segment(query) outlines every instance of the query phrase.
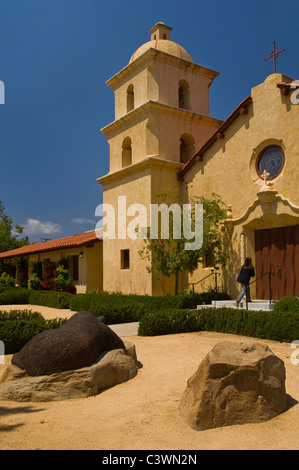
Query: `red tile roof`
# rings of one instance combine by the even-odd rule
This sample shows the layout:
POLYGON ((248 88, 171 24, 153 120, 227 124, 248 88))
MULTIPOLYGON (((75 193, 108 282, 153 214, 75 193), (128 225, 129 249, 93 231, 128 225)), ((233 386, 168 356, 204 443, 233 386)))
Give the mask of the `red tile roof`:
POLYGON ((102 231, 98 230, 92 230, 92 231, 68 237, 36 244, 28 245, 12 250, 0 253, 0 259, 5 259, 9 258, 22 256, 39 253, 59 250, 78 247, 86 245, 97 241, 102 239, 102 231))
POLYGON ((296 80, 292 81, 294 82, 278 82, 277 85, 278 88, 283 87, 290 87, 294 88, 294 89, 299 87, 299 82, 296 80))

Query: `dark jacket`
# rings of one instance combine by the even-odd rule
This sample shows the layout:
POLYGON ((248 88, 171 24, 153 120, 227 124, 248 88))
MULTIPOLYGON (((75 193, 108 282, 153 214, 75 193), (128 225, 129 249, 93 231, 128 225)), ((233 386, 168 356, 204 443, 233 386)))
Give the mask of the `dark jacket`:
POLYGON ((241 284, 242 285, 248 285, 250 281, 250 278, 255 276, 255 272, 254 268, 248 269, 244 269, 242 265, 237 278, 237 282, 241 284))

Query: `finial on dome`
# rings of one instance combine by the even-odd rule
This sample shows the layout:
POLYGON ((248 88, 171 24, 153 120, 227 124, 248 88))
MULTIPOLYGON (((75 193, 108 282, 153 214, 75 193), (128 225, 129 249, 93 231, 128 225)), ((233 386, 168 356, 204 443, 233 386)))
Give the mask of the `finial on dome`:
POLYGON ((149 31, 151 35, 151 40, 160 40, 162 39, 167 40, 171 40, 170 34, 171 35, 172 28, 167 26, 166 24, 162 22, 159 22, 149 31))

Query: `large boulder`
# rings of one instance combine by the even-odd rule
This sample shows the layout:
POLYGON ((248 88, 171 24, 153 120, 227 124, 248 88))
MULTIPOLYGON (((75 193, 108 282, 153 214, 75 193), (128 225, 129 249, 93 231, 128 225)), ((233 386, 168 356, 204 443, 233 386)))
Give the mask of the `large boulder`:
POLYGON ((75 314, 58 329, 45 331, 36 335, 24 346, 20 352, 13 355, 12 364, 25 371, 29 376, 42 376, 77 369, 88 366, 95 362, 103 352, 115 349, 125 349, 124 343, 115 332, 110 329, 107 325, 94 316, 87 312, 79 312, 75 314))
POLYGON ((201 430, 218 427, 237 424, 265 422, 286 410, 285 369, 283 361, 273 354, 269 347, 260 343, 245 343, 223 342, 218 344, 211 350, 200 364, 198 369, 188 381, 186 390, 183 394, 179 407, 180 414, 190 427, 196 430, 201 430))
POLYGON ((126 342, 124 344, 125 348, 111 350, 102 353, 96 362, 89 366, 48 375, 30 376, 23 370, 18 367, 11 364, 7 367, 3 375, 0 380, 0 400, 10 400, 20 402, 39 402, 58 401, 76 398, 85 398, 95 395, 108 388, 129 380, 136 376, 139 367, 134 344, 126 342))

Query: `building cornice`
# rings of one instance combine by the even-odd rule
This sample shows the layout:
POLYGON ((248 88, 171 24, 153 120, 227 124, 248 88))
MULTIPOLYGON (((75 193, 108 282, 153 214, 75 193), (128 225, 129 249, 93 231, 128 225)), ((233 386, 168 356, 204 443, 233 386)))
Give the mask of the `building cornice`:
POLYGON ((114 121, 101 129, 101 132, 107 137, 110 133, 123 126, 127 125, 134 120, 139 116, 146 113, 148 111, 154 111, 166 113, 171 114, 175 114, 183 119, 187 121, 195 120, 200 121, 205 121, 206 124, 217 128, 223 123, 223 121, 212 117, 209 115, 197 113, 186 109, 180 108, 155 101, 150 100, 114 121))
POLYGON ((184 165, 180 163, 162 159, 155 156, 148 156, 142 160, 132 164, 126 167, 116 171, 111 172, 104 176, 97 179, 97 182, 103 185, 103 186, 108 184, 128 177, 141 172, 148 169, 161 169, 176 172, 184 165))
POLYGON ((116 85, 118 85, 124 80, 138 69, 146 65, 153 60, 157 58, 163 62, 171 63, 179 67, 192 70, 192 72, 197 73, 210 79, 213 80, 221 74, 216 71, 200 65, 194 63, 184 59, 179 58, 170 54, 164 52, 153 48, 149 48, 149 49, 136 59, 121 70, 116 74, 106 81, 106 84, 111 87, 112 90, 115 90, 116 85))

